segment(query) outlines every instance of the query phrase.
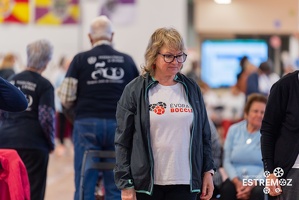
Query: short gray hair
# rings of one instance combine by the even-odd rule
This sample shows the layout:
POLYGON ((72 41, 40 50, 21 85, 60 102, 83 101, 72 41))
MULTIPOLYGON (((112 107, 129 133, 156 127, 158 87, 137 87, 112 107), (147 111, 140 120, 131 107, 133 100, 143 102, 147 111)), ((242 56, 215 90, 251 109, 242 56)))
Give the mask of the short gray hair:
POLYGON ((46 66, 49 61, 51 60, 53 52, 53 47, 49 41, 44 39, 40 40, 38 40, 27 45, 27 67, 31 67, 36 69, 40 69, 46 66))
POLYGON ((112 24, 111 22, 106 16, 102 15, 93 19, 90 26, 90 34, 93 40, 94 39, 99 39, 101 38, 110 39, 114 31, 113 30, 112 24))

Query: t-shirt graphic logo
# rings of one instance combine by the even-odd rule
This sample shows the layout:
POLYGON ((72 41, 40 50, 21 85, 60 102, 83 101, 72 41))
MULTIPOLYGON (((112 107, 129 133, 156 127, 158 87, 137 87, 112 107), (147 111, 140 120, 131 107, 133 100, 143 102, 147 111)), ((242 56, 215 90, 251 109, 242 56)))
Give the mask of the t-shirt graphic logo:
POLYGON ((149 106, 149 110, 154 112, 159 115, 161 115, 165 113, 165 110, 167 106, 166 107, 166 103, 163 102, 159 102, 155 104, 150 104, 149 106))
POLYGON ((87 60, 88 64, 90 64, 91 65, 96 63, 97 59, 96 57, 92 56, 93 57, 89 57, 87 60))
POLYGON ((95 70, 96 71, 92 72, 91 76, 94 80, 98 79, 98 75, 103 77, 104 78, 112 80, 119 80, 123 78, 125 73, 123 69, 122 68, 112 67, 106 67, 106 65, 105 61, 101 61, 103 62, 99 62, 95 63, 95 70))

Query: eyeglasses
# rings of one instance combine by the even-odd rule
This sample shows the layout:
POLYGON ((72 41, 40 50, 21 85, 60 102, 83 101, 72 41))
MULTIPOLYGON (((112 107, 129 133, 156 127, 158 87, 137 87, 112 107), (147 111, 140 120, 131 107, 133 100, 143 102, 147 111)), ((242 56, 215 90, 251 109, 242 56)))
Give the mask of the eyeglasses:
POLYGON ((158 54, 164 57, 164 61, 167 63, 171 63, 175 60, 173 59, 176 59, 178 63, 184 63, 187 57, 187 54, 183 53, 184 54, 175 55, 177 56, 170 54, 162 54, 158 52, 158 54))

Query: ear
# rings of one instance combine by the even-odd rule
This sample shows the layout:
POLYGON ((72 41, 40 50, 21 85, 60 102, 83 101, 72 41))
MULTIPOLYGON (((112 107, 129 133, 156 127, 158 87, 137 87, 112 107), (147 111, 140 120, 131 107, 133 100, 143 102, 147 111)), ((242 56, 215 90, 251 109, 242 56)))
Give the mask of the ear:
POLYGON ((111 37, 109 41, 112 42, 113 41, 114 33, 114 31, 111 35, 111 37))
POLYGON ((91 34, 89 32, 88 37, 91 44, 92 46, 93 44, 93 40, 91 34))

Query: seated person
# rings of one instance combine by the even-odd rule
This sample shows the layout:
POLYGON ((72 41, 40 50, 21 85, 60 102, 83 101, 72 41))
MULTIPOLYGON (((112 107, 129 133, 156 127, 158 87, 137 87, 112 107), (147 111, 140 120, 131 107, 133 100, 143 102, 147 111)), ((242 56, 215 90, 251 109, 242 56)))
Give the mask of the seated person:
MULTIPOLYGON (((216 198, 219 196, 220 190, 221 185, 223 181, 222 180, 222 176, 219 170, 220 166, 221 168, 222 158, 222 147, 220 141, 219 135, 215 126, 209 117, 209 121, 211 132, 211 138, 212 150, 212 154, 214 162, 215 168, 216 168, 216 172, 213 177, 214 188, 213 197, 211 198, 216 198)), ((198 200, 200 199, 200 195, 198 195, 197 198, 198 200)))
POLYGON ((243 179, 253 178, 258 179, 264 178, 263 173, 263 167, 260 144, 260 130, 265 110, 267 99, 263 94, 253 94, 248 97, 244 110, 244 120, 233 125, 229 129, 224 145, 224 158, 223 167, 229 178, 223 183, 221 190, 221 200, 234 200, 238 199, 247 200, 264 200, 263 186, 261 186, 257 183, 253 185, 243 184, 243 179))
POLYGON ((216 172, 213 177, 214 189, 213 198, 215 198, 219 195, 220 191, 220 188, 223 181, 222 182, 222 177, 220 172, 219 169, 221 167, 222 159, 222 148, 218 132, 213 122, 209 119, 210 126, 211 132, 211 138, 212 150, 212 154, 214 162, 215 168, 216 168, 216 172))

